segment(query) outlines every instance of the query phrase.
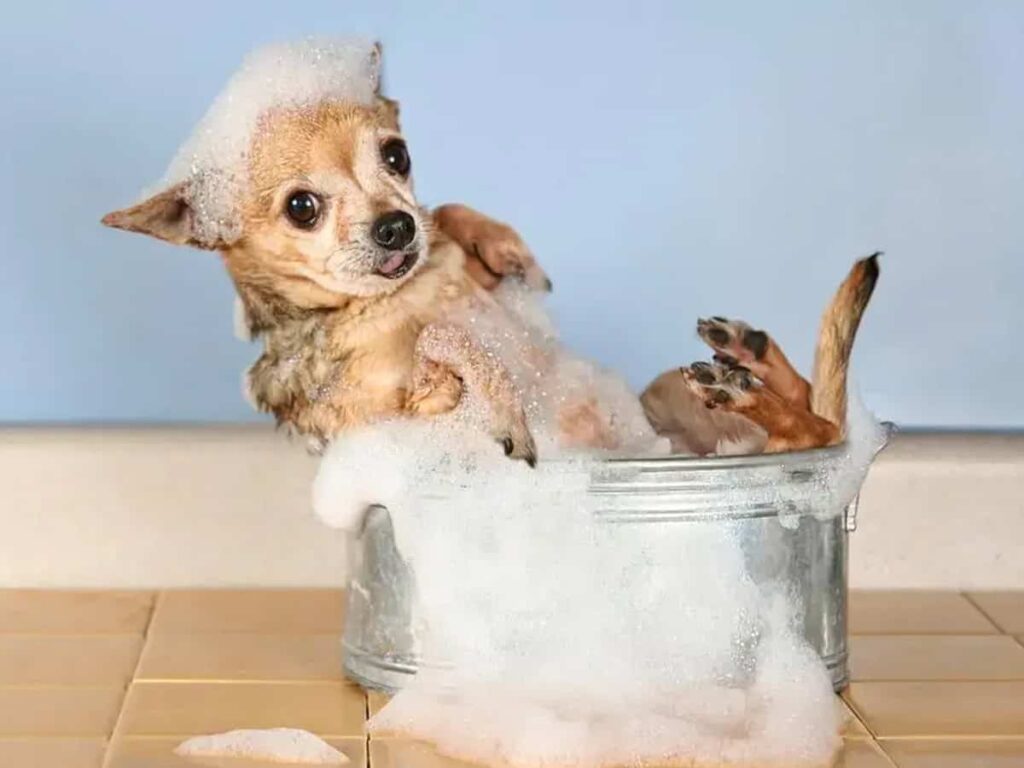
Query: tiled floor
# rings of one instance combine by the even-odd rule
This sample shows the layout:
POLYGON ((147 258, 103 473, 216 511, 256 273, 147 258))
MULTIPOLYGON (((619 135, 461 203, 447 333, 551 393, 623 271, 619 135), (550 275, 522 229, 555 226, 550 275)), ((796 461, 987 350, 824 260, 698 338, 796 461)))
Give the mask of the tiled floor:
MULTIPOLYGON (((186 736, 245 727, 295 726, 318 733, 351 758, 354 768, 453 768, 456 764, 419 745, 388 739, 366 739, 364 719, 386 701, 378 694, 367 695, 341 678, 338 638, 343 621, 341 592, 329 590, 254 592, 223 591, 146 593, 0 591, 0 768, 182 768, 191 764, 173 755, 173 748, 186 736)), ((839 765, 849 768, 1006 768, 1024 765, 1024 594, 886 593, 874 592, 851 595, 851 685, 840 704, 851 712, 839 765)), ((248 768, 253 762, 204 763, 248 768)))

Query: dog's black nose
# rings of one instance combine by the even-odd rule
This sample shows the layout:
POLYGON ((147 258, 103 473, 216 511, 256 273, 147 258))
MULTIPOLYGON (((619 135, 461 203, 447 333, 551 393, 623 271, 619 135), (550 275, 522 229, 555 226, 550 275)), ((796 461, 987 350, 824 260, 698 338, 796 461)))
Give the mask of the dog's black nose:
POLYGON ((415 219, 408 213, 396 210, 381 215, 372 225, 372 237, 377 244, 386 249, 395 251, 405 249, 414 239, 416 232, 415 219))

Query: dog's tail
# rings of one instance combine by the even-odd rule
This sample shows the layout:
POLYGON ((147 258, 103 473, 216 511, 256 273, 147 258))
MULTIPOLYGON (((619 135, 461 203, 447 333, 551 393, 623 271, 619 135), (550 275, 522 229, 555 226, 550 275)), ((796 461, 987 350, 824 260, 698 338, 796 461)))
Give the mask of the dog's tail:
POLYGON ((848 368, 853 345, 862 315, 870 299, 879 276, 878 258, 882 252, 877 252, 868 257, 857 261, 835 294, 822 317, 815 357, 812 384, 811 408, 814 413, 845 429, 848 368))

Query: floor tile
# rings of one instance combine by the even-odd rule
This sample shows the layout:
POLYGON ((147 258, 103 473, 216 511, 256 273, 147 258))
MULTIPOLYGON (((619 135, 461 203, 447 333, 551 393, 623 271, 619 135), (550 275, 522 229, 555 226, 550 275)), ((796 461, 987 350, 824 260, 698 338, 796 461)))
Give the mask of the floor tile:
POLYGON ((165 592, 160 596, 150 630, 151 634, 178 633, 251 632, 255 633, 336 634, 340 636, 344 611, 344 593, 340 590, 328 589, 282 590, 186 590, 165 592))
POLYGON ((367 691, 368 703, 368 710, 371 717, 377 713, 386 704, 390 701, 392 695, 376 691, 367 691))
POLYGON ((122 688, 55 687, 0 687, 0 736, 108 736, 112 731, 123 696, 122 688))
POLYGON ((856 739, 844 741, 843 747, 832 768, 892 768, 892 763, 878 746, 870 740, 856 739))
POLYGON ((119 728, 119 736, 187 736, 246 728, 292 727, 305 729, 323 736, 346 737, 363 735, 365 716, 365 697, 361 690, 343 683, 171 683, 137 682, 132 685, 127 697, 119 728))
POLYGON ((979 736, 998 737, 1024 734, 1024 682, 990 682, 872 682, 852 683, 844 696, 877 737, 908 736, 979 736))
POLYGON ((103 633, 141 633, 145 631, 151 611, 154 595, 148 592, 100 591, 0 590, 0 633, 61 633, 80 634, 103 633))
POLYGON ((860 635, 850 637, 850 659, 851 679, 855 681, 896 680, 922 681, 931 680, 1024 680, 1024 648, 1011 637, 1002 635, 860 635))
POLYGON ((855 591, 849 593, 849 633, 854 634, 998 634, 998 629, 962 595, 952 592, 916 591, 855 591))
POLYGON ((198 635, 172 634, 153 634, 147 643, 136 678, 140 680, 209 680, 292 681, 343 681, 340 634, 310 635, 264 635, 248 633, 218 633, 198 635))
POLYGON ((1003 631, 1010 634, 1024 633, 1024 590, 1015 592, 970 592, 969 596, 988 616, 1003 631))
POLYGON ((50 635, 0 634, 0 685, 103 685, 124 686, 131 678, 137 662, 143 641, 142 635, 50 635))
POLYGON ((841 735, 846 739, 870 739, 871 735, 852 708, 841 698, 837 695, 836 700, 837 706, 840 708, 842 720, 841 735))
POLYGON ((0 766, 7 768, 101 768, 106 741, 102 739, 91 738, 6 738, 0 737, 0 766))
MULTIPOLYGON (((188 759, 174 755, 174 750, 183 739, 177 738, 139 738, 128 737, 116 739, 111 747, 107 765, 103 768, 196 768, 202 766, 217 768, 279 768, 286 765, 297 765, 292 763, 246 760, 234 758, 198 758, 188 759)), ((351 762, 346 764, 347 768, 366 768, 366 740, 362 737, 347 738, 328 738, 324 740, 347 756, 351 762)))
POLYGON ((403 739, 383 738, 371 738, 369 746, 370 765, 377 768, 479 768, 475 764, 440 755, 433 746, 422 742, 403 739))
POLYGON ((1024 739, 989 740, 985 739, 959 739, 937 740, 885 740, 880 744, 899 768, 1021 768, 1024 764, 1024 739))

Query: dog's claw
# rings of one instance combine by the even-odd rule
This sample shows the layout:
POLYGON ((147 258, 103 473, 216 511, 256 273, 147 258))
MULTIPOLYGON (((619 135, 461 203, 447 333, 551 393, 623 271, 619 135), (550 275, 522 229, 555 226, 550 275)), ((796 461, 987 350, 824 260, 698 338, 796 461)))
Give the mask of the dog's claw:
POLYGON ((533 442, 532 437, 528 437, 524 440, 518 442, 510 436, 505 436, 498 440, 506 456, 515 460, 523 460, 530 468, 535 468, 537 463, 537 454, 535 445, 533 442))

